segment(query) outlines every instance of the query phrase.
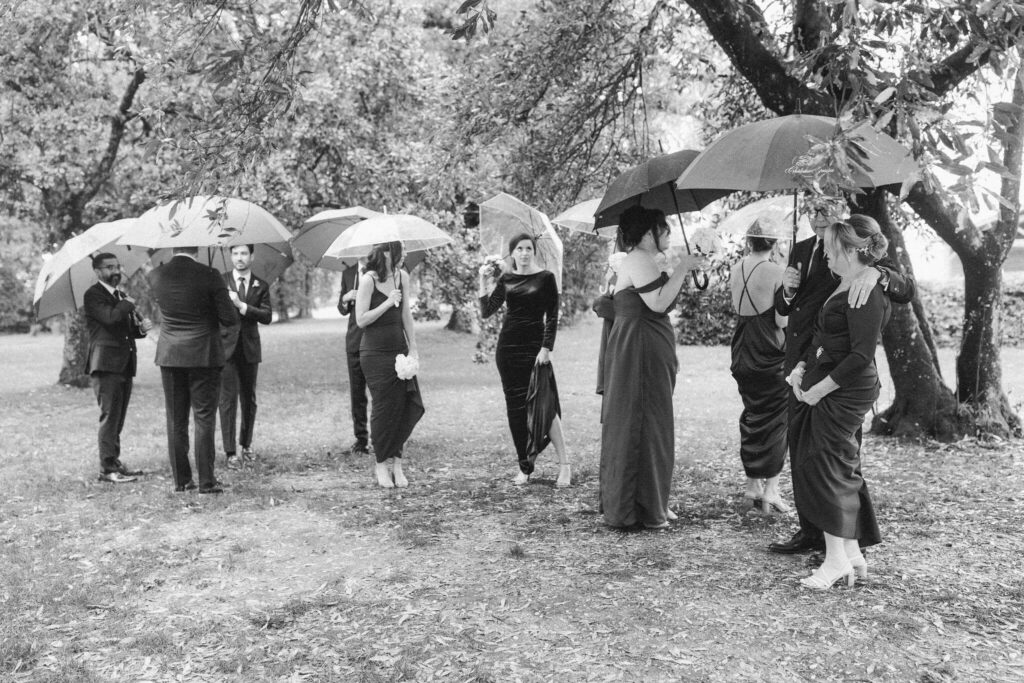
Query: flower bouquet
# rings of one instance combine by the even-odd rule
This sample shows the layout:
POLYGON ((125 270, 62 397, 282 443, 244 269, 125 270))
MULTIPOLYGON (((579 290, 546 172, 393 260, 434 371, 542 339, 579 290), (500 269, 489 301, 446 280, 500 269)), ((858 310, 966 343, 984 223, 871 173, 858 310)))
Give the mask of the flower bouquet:
POLYGON ((502 275, 503 269, 503 265, 504 259, 498 255, 489 255, 485 260, 481 270, 495 280, 502 275))
POLYGON ((395 368, 398 379, 409 380, 414 378, 418 372, 419 366, 418 357, 414 355, 397 354, 395 361, 395 368))

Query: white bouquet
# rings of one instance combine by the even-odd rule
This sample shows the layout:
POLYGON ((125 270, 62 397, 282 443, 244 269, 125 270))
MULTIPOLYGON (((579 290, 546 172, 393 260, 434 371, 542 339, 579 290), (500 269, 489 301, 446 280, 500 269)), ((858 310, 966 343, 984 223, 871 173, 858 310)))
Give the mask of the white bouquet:
POLYGON ((397 354, 395 362, 395 368, 398 379, 409 380, 415 377, 419 369, 418 356, 408 356, 404 354, 397 354))
POLYGON ((720 252, 723 248, 723 242, 721 237, 715 229, 706 227, 696 229, 691 238, 691 242, 695 253, 703 255, 710 255, 720 252))
POLYGON ((608 259, 608 267, 617 274, 622 263, 626 257, 626 252, 615 252, 610 255, 608 259))
POLYGON ((502 275, 504 259, 501 255, 491 255, 486 258, 482 267, 481 266, 481 271, 490 277, 496 279, 502 275))

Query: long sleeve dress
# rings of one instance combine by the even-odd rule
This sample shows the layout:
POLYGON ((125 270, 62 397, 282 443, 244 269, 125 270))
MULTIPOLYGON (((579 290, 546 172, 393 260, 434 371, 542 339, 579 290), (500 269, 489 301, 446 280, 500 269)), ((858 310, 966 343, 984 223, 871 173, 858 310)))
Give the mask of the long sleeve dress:
POLYGON ((860 445, 857 435, 867 413, 879 395, 880 385, 874 355, 883 328, 890 316, 891 303, 880 285, 876 285, 866 304, 859 308, 850 308, 846 292, 841 292, 826 301, 819 314, 814 340, 804 360, 806 365, 802 389, 807 391, 827 375, 840 386, 813 406, 798 402, 791 427, 798 437, 791 458, 795 503, 800 514, 821 531, 846 539, 858 539, 862 548, 879 543, 881 538, 868 488, 861 473, 860 445))
POLYGON ((667 311, 660 314, 647 307, 640 294, 661 288, 669 278, 663 272, 659 278, 645 286, 627 288, 614 293, 614 320, 608 335, 604 357, 604 383, 600 472, 600 502, 605 521, 613 527, 630 527, 639 523, 653 527, 665 524, 674 463, 674 419, 672 398, 678 367, 675 336, 667 311))
MULTIPOLYGON (((532 473, 536 456, 547 444, 547 438, 531 440, 527 417, 527 395, 536 359, 542 347, 553 350, 558 320, 559 298, 555 276, 550 271, 543 270, 532 274, 505 273, 500 276, 491 294, 480 298, 481 315, 486 318, 498 311, 504 304, 508 307, 496 347, 495 358, 505 396, 507 416, 521 471, 526 474, 532 473)), ((551 422, 540 426, 540 431, 545 438, 550 427, 551 422)), ((557 409, 557 392, 553 398, 557 409)))
MULTIPOLYGON (((403 323, 401 306, 391 307, 382 315, 364 328, 359 349, 359 363, 371 395, 370 434, 377 463, 382 463, 391 458, 401 458, 405 443, 425 411, 418 387, 418 378, 407 380, 398 378, 395 366, 396 355, 409 353, 403 323)), ((388 298, 374 286, 370 300, 370 310, 379 306, 388 298)))

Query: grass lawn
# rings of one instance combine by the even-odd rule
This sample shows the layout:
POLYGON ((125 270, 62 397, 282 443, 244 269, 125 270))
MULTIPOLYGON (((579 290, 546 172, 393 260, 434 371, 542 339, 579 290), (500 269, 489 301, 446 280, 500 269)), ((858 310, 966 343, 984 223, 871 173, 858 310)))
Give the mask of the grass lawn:
MULTIPOLYGON (((598 328, 593 319, 559 333, 555 359, 576 486, 558 491, 553 453, 543 454, 533 484, 520 490, 511 485, 515 465, 496 368, 471 363, 474 339, 425 324, 419 333, 426 414, 405 451, 410 489, 385 492, 374 485, 371 461, 340 454, 350 437, 342 321, 316 320, 264 327, 254 468, 217 474, 232 485, 222 497, 173 493, 167 459, 163 399, 152 341, 146 340, 124 436, 124 462, 149 472, 139 483, 117 486, 98 483, 93 393, 55 386, 62 341, 60 337, 0 337, 4 381, 0 382, 0 680, 9 681, 670 681, 1024 681, 1024 471, 1019 443, 908 444, 866 437, 864 461, 886 543, 869 551, 870 578, 856 587, 811 593, 796 584, 809 570, 808 557, 770 555, 765 546, 793 532, 795 520, 752 512, 743 504, 737 421, 740 409, 726 348, 679 348, 682 368, 676 392, 677 460, 672 502, 680 518, 667 531, 625 533, 605 528, 598 513, 599 398, 593 394, 598 328)), ((1006 386, 1017 404, 1024 389, 1024 350, 1006 349, 1006 386)), ((943 357, 947 377, 953 377, 951 353, 943 357)))

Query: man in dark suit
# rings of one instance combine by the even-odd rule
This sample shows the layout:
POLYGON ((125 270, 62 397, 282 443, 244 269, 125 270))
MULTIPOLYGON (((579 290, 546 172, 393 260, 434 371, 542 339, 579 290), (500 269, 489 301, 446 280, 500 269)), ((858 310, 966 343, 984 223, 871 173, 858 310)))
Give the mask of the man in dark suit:
POLYGON ((137 353, 135 339, 145 337, 152 324, 136 312, 135 301, 117 288, 122 279, 120 264, 116 256, 110 253, 99 253, 92 258, 92 266, 98 281, 84 293, 84 311, 88 333, 87 371, 100 409, 98 440, 101 473, 99 480, 115 483, 131 482, 143 472, 129 470, 120 460, 120 436, 123 428, 137 367, 137 353))
POLYGON ((196 262, 198 249, 192 247, 174 247, 172 259, 150 273, 151 287, 160 309, 162 321, 156 354, 156 364, 160 366, 165 399, 169 453, 176 492, 181 492, 196 488, 189 462, 189 410, 195 415, 195 459, 200 493, 220 493, 224 490, 214 475, 215 430, 221 371, 225 361, 220 328, 238 324, 238 314, 230 299, 223 277, 214 269, 196 262))
MULTIPOLYGON (((829 268, 824 254, 823 237, 826 229, 846 207, 840 203, 824 201, 812 206, 811 224, 816 235, 796 243, 791 253, 788 266, 784 274, 783 286, 775 292, 775 310, 779 315, 788 316, 784 372, 788 377, 799 361, 803 359, 812 343, 817 316, 825 302, 838 286, 840 280, 829 268)), ((852 283, 848 297, 851 306, 858 307, 864 304, 875 285, 880 281, 893 303, 909 303, 913 298, 916 287, 912 277, 901 273, 891 261, 883 259, 865 272, 866 278, 852 283)), ((770 543, 769 551, 786 554, 825 549, 822 532, 800 515, 798 510, 800 528, 789 541, 770 543)), ((790 417, 796 409, 797 399, 790 391, 788 403, 790 417)), ((796 435, 791 431, 788 435, 790 453, 796 450, 796 435)), ((857 436, 859 442, 862 435, 859 430, 857 436)))
POLYGON ((355 440, 349 450, 353 455, 369 455, 369 436, 367 426, 367 409, 368 403, 366 382, 360 364, 359 352, 362 336, 362 329, 356 323, 354 308, 359 278, 365 264, 365 259, 360 259, 358 266, 347 267, 342 273, 340 294, 337 309, 344 316, 348 316, 348 327, 346 335, 346 353, 350 391, 350 410, 355 440))
POLYGON ((219 409, 223 444, 228 469, 238 468, 236 453, 236 413, 241 402, 241 424, 237 442, 242 448, 242 460, 250 460, 253 454, 251 448, 257 404, 256 391, 258 369, 262 359, 258 324, 270 324, 272 317, 269 284, 252 273, 253 245, 239 245, 231 248, 233 271, 223 275, 232 304, 238 309, 239 324, 221 329, 226 362, 221 378, 220 401, 219 409))

